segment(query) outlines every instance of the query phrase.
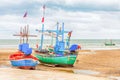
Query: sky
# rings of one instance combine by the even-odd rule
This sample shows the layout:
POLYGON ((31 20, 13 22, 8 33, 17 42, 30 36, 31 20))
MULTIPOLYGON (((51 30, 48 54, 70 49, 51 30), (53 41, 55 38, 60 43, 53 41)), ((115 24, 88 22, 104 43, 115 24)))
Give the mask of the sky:
POLYGON ((42 7, 45 3, 46 6, 45 11, 45 21, 44 26, 45 24, 45 29, 55 29, 56 27, 56 23, 59 22, 60 27, 64 21, 65 30, 71 31, 72 30, 73 31, 72 35, 72 39, 120 39, 120 0, 0 0, 0 39, 12 39, 19 38, 12 35, 18 33, 19 33, 20 28, 21 26, 24 27, 25 25, 29 25, 29 29, 30 29, 29 33, 38 35, 39 36, 35 38, 39 38, 40 37, 40 33, 37 32, 36 29, 40 29, 42 28, 42 24, 41 19, 43 15, 43 11, 42 7), (23 18, 23 16, 26 11, 27 13, 27 17, 25 18, 23 18))

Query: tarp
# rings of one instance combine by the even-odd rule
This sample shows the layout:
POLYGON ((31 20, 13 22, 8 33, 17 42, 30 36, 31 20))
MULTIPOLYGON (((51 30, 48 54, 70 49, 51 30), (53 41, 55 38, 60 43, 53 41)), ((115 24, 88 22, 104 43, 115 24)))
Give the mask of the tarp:
POLYGON ((68 49, 71 51, 74 51, 81 48, 79 45, 75 44, 71 45, 72 46, 68 49))
POLYGON ((37 58, 31 55, 26 56, 23 52, 19 51, 18 51, 15 53, 10 55, 9 59, 12 60, 17 60, 24 59, 28 59, 39 60, 37 58))
POLYGON ((29 44, 28 43, 24 43, 19 45, 19 50, 21 51, 26 55, 30 55, 32 52, 32 48, 29 48, 29 44))

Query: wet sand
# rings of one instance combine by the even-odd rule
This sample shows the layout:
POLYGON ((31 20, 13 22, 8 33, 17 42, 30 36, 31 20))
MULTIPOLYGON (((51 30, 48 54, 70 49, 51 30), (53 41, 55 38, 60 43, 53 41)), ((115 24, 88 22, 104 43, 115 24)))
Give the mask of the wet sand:
POLYGON ((120 50, 99 50, 95 51, 87 50, 80 50, 76 61, 74 65, 74 67, 50 67, 42 65, 41 64, 37 66, 37 70, 24 70, 13 68, 11 66, 8 58, 10 54, 11 54, 18 50, 16 49, 0 49, 0 79, 3 80, 36 80, 40 79, 45 80, 114 80, 114 78, 110 78, 110 76, 120 76, 120 72, 119 68, 120 64, 120 50), (74 73, 75 70, 87 70, 96 71, 100 73, 98 74, 91 74, 81 73, 81 72, 77 74, 74 73))
POLYGON ((68 73, 59 72, 53 71, 44 71, 38 70, 40 71, 36 70, 26 70, 14 69, 10 68, 12 69, 6 68, 0 68, 0 79, 3 80, 109 80, 104 78, 100 78, 89 76, 83 75, 68 73))
POLYGON ((108 76, 112 75, 113 76, 120 76, 120 49, 116 49, 118 50, 100 50, 92 51, 88 51, 88 54, 87 51, 82 51, 79 52, 79 56, 78 56, 75 64, 74 65, 75 68, 85 70, 91 70, 98 71, 102 74, 100 75, 108 76), (83 53, 85 52, 85 54, 83 53))

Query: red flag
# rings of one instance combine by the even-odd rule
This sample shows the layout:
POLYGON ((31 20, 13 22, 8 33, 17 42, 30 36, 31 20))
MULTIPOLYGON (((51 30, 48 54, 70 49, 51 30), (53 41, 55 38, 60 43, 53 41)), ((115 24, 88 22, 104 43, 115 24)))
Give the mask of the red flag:
POLYGON ((23 18, 27 17, 27 13, 26 11, 23 17, 23 18))
POLYGON ((42 17, 42 24, 44 21, 44 17, 42 17))
POLYGON ((69 33, 68 31, 68 36, 71 37, 72 31, 70 31, 69 33))

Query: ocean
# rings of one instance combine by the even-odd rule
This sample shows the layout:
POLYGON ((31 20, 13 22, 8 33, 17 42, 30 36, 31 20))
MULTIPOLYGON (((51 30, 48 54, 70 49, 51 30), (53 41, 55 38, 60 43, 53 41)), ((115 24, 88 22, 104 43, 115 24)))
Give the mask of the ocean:
MULTIPOLYGON (((90 49, 93 50, 93 49, 97 50, 106 49, 120 49, 120 39, 114 39, 111 41, 117 45, 113 46, 105 46, 104 44, 105 42, 109 42, 111 40, 101 39, 71 39, 71 43, 70 41, 71 45, 74 44, 78 44, 82 47, 80 48, 84 50, 86 49, 90 49)), ((19 41, 19 39, 0 39, 0 48, 14 48, 18 47, 19 41)), ((29 41, 30 47, 35 48, 36 48, 36 44, 40 45, 38 44, 40 44, 40 39, 29 39, 29 41)), ((47 47, 46 46, 51 44, 51 40, 49 39, 45 39, 43 45, 43 47, 47 47)), ((55 39, 54 42, 52 43, 55 43, 55 39)))

